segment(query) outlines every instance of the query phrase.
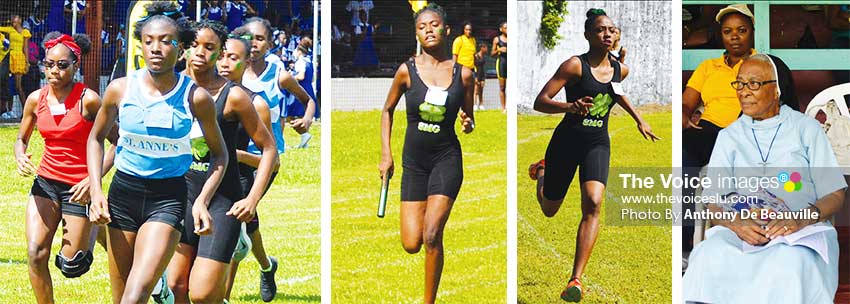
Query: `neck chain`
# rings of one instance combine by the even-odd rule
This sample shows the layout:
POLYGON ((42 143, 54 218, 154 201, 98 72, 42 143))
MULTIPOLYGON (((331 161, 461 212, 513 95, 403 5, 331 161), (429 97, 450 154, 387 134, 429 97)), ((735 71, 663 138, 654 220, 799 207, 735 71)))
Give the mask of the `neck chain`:
POLYGON ((782 123, 780 123, 777 128, 769 146, 767 153, 767 155, 764 155, 761 149, 759 144, 755 133, 754 128, 751 128, 752 133, 758 149, 761 160, 760 164, 764 167, 763 168, 767 166, 767 161, 769 158, 770 153, 772 149, 772 147, 778 134, 778 132, 781 127, 782 123))

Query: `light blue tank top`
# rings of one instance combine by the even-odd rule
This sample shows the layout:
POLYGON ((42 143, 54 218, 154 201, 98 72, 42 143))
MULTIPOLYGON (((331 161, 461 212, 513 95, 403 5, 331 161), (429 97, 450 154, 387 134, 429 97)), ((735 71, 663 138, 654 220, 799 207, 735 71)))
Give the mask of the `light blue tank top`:
POLYGON ((187 75, 177 74, 178 81, 175 87, 162 97, 152 97, 140 90, 141 77, 148 71, 144 68, 130 73, 127 77, 127 88, 119 107, 119 142, 116 150, 115 167, 121 171, 142 178, 159 179, 183 176, 192 162, 192 152, 190 140, 190 134, 193 118, 189 103, 190 93, 194 83, 187 75))
MULTIPOLYGON (((284 99, 284 95, 278 81, 279 74, 286 70, 277 62, 267 62, 266 69, 255 79, 243 78, 243 85, 250 90, 260 95, 267 102, 270 109, 271 123, 272 130, 270 130, 274 136, 279 155, 285 152, 285 148, 281 125, 281 104, 284 99)), ((258 155, 262 153, 255 145, 253 141, 249 141, 248 152, 258 155)))

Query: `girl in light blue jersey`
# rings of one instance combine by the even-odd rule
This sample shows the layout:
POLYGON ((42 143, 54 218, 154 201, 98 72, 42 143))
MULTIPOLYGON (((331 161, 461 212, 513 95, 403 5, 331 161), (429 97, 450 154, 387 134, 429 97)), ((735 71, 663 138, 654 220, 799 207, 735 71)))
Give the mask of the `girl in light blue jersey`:
POLYGON ((187 187, 183 176, 189 168, 193 158, 189 131, 195 119, 199 124, 209 149, 210 162, 207 179, 193 205, 194 233, 201 235, 209 234, 213 228, 208 205, 224 175, 228 157, 216 119, 216 110, 208 91, 196 86, 188 76, 176 74, 174 68, 181 48, 187 48, 194 40, 195 34, 189 22, 172 2, 154 2, 146 6, 148 15, 138 20, 133 34, 140 42, 146 66, 110 83, 104 94, 104 100, 88 140, 88 172, 98 172, 91 176, 91 199, 89 217, 93 223, 108 224, 109 232, 110 277, 113 303, 146 303, 155 282, 163 273, 179 240, 187 197, 187 187), (116 173, 112 180, 107 201, 102 191, 100 174, 103 156, 103 141, 118 119, 119 137, 115 159, 116 173))

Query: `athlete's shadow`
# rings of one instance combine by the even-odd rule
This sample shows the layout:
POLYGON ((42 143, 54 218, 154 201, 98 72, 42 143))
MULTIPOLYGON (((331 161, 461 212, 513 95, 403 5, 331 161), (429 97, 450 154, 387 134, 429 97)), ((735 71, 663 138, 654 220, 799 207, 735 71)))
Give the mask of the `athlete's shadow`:
MULTIPOLYGON (((321 296, 317 295, 291 295, 278 293, 275 298, 275 300, 283 300, 286 302, 292 301, 303 302, 314 302, 318 303, 321 302, 321 296)), ((262 301, 260 295, 256 294, 252 294, 250 295, 244 295, 239 297, 239 301, 251 301, 258 302, 262 301)))

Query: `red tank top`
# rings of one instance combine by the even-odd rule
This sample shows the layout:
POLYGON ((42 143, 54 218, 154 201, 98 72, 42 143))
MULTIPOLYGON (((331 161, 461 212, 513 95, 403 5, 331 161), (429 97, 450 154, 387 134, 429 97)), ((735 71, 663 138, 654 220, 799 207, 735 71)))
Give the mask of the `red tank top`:
POLYGON ((88 176, 86 164, 86 146, 88 137, 93 125, 93 121, 87 121, 81 114, 81 96, 86 87, 83 83, 76 83, 70 94, 66 98, 64 105, 66 114, 53 115, 46 99, 47 94, 50 90, 49 86, 43 87, 40 93, 36 114, 36 124, 39 132, 44 140, 45 146, 43 155, 37 173, 41 177, 62 182, 71 185, 75 185, 88 176))

